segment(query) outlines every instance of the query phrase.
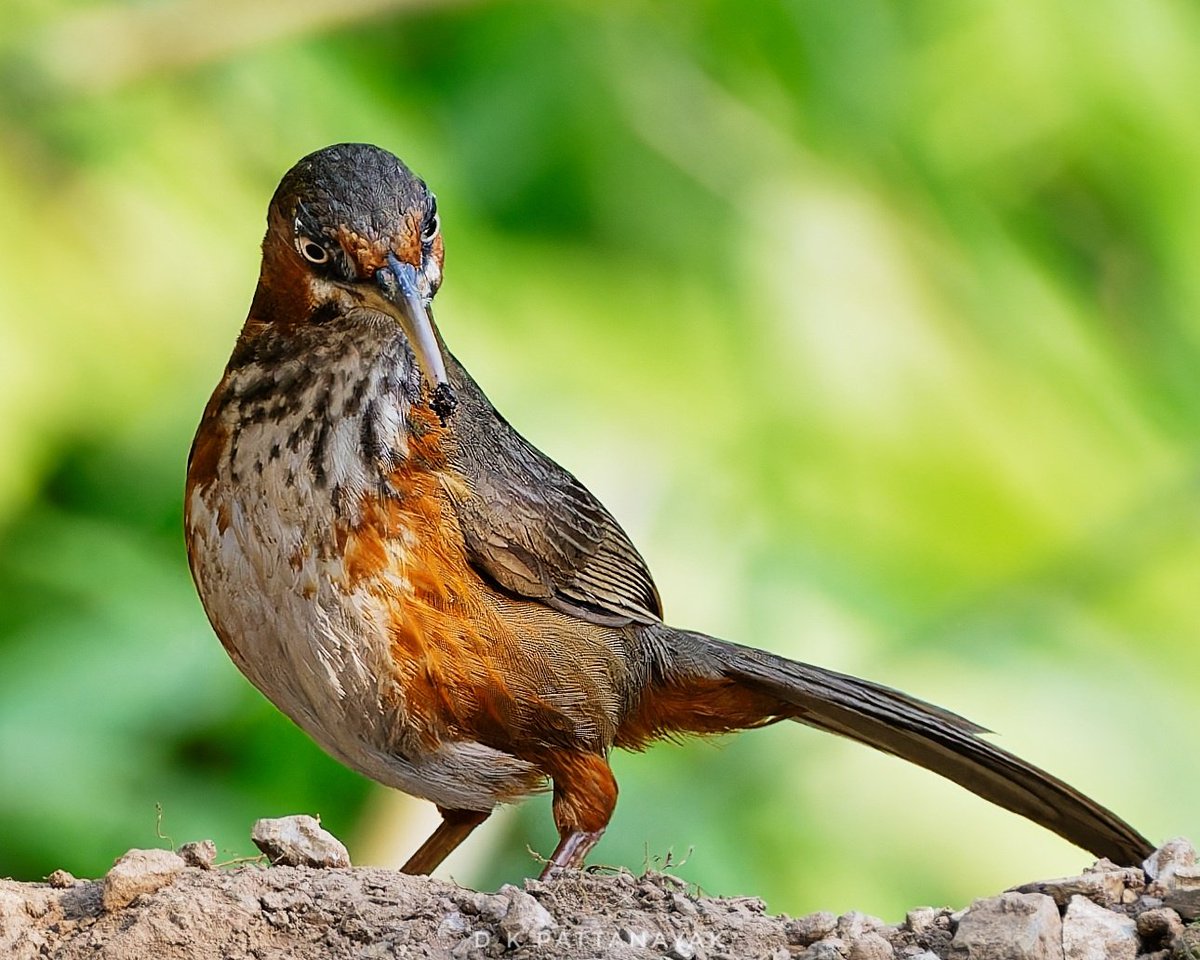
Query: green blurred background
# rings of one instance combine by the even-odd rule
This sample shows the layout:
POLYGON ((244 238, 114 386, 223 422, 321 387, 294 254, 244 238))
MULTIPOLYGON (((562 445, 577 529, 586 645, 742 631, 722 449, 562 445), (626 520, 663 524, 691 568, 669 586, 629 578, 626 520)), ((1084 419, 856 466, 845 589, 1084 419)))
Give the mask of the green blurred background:
MULTIPOLYGON (((438 191, 448 254, 438 316, 445 336, 511 421, 592 487, 623 521, 655 570, 671 621, 881 680, 963 712, 1004 734, 1001 742, 1110 804, 1155 840, 1200 830, 1196 621, 1200 597, 1200 17, 1194 5, 1166 0, 870 3, 851 0, 512 3, 286 0, 6 0, 0 39, 0 875, 37 879, 57 867, 96 876, 126 847, 158 845, 155 805, 173 842, 212 836, 226 858, 249 854, 248 827, 257 816, 318 812, 362 863, 400 863, 434 822, 428 806, 385 793, 329 761, 238 676, 210 631, 191 587, 181 543, 181 485, 190 435, 240 326, 255 282, 266 203, 279 176, 303 153, 338 140, 371 140, 400 154, 438 191)), ((1087 854, 919 769, 790 724, 739 737, 615 757, 623 798, 593 862, 640 867, 688 858, 678 872, 710 893, 763 895, 774 910, 863 909, 894 919, 914 903, 953 903, 1086 865, 1087 854)), ((441 872, 489 888, 537 870, 525 849, 553 848, 549 806, 542 798, 494 818, 441 872)))

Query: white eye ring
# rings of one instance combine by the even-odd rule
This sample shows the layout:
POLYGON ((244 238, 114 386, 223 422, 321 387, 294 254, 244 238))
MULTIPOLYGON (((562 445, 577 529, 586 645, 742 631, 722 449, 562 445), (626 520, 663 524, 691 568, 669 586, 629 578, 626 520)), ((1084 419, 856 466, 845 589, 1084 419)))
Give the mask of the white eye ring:
POLYGON ((325 248, 315 241, 305 236, 297 237, 296 245, 298 250, 305 259, 314 264, 321 264, 329 261, 329 253, 325 248))
POLYGON ((440 228, 440 217, 435 211, 431 219, 422 233, 420 238, 422 243, 427 244, 432 242, 438 235, 440 228))

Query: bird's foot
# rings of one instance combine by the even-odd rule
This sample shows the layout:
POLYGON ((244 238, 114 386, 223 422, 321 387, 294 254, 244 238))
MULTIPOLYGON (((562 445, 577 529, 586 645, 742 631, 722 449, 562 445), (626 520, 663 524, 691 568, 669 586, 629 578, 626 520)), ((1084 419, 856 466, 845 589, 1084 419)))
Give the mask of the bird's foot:
POLYGON ((539 879, 545 881, 558 876, 568 870, 582 869, 587 855, 604 834, 600 831, 573 831, 563 836, 553 854, 540 875, 539 879))

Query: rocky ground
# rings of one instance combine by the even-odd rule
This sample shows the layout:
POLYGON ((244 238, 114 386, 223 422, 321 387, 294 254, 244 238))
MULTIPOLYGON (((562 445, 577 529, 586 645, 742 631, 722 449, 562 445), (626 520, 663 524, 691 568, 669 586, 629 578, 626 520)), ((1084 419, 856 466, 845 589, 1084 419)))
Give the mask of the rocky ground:
POLYGON ((530 881, 489 894, 381 869, 350 868, 344 848, 306 817, 256 824, 255 840, 276 865, 215 869, 212 843, 187 844, 177 853, 164 850, 131 850, 100 880, 78 880, 60 870, 41 885, 0 880, 0 957, 119 960, 370 958, 412 957, 485 958, 744 958, 823 960, 1183 960, 1200 956, 1200 906, 1200 871, 1193 846, 1183 839, 1166 844, 1141 868, 1120 868, 1102 860, 1081 876, 1035 883, 975 902, 964 911, 917 907, 897 926, 854 912, 839 917, 823 912, 795 919, 768 915, 757 898, 713 899, 693 896, 682 882, 663 874, 571 874, 551 882, 530 881))

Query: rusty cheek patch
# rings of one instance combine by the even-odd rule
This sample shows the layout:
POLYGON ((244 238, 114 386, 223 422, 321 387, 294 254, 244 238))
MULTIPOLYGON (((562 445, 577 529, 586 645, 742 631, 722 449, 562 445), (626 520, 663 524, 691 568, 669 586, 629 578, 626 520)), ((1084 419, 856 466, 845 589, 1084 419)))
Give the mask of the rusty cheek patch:
POLYGON ((263 269, 246 324, 238 346, 268 326, 283 327, 306 323, 317 305, 317 298, 313 288, 313 274, 309 264, 303 261, 287 239, 268 238, 264 245, 263 269))

